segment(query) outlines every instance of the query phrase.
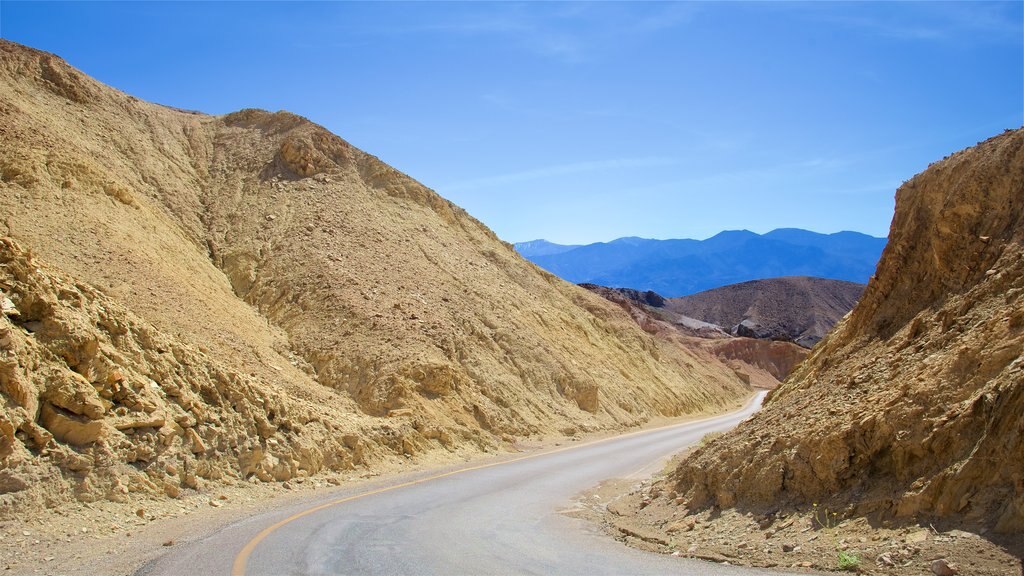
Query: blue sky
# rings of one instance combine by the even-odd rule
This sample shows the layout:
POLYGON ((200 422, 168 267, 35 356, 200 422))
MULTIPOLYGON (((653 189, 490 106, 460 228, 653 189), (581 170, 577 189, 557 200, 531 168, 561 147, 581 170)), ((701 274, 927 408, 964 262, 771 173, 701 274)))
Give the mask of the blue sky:
POLYGON ((0 36, 57 54, 97 79, 144 99, 218 115, 246 107, 289 110, 308 117, 462 205, 509 242, 543 238, 562 243, 586 243, 624 236, 704 238, 724 229, 798 227, 824 232, 855 230, 883 236, 888 232, 896 186, 934 161, 1024 121, 1024 11, 1022 2, 582 3, 69 3, 4 1, 0 3, 0 36))

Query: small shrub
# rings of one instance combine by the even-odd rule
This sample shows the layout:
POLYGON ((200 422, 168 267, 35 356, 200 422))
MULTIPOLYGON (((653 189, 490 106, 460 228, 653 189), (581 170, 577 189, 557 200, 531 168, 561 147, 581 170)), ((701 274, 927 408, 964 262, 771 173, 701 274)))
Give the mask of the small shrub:
POLYGON ((834 512, 830 512, 827 508, 819 508, 818 503, 813 503, 813 520, 822 529, 832 537, 838 554, 837 559, 838 570, 857 572, 859 571, 860 558, 856 553, 845 550, 841 550, 839 546, 837 530, 839 523, 838 513, 834 512))
POLYGON ((838 554, 838 567, 840 570, 851 571, 857 571, 859 567, 860 558, 857 554, 842 550, 838 554))

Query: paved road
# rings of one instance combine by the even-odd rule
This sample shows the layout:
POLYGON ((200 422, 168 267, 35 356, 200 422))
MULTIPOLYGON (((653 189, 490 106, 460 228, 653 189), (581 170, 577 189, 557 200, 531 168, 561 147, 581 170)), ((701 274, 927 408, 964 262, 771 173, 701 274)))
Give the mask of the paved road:
POLYGON ((758 408, 763 392, 746 409, 730 415, 578 445, 573 445, 515 460, 443 473, 423 473, 376 486, 333 491, 292 507, 252 517, 194 542, 181 544, 139 570, 137 576, 220 574, 244 575, 399 574, 431 575, 488 574, 598 575, 603 574, 694 574, 709 575, 778 574, 763 570, 742 569, 632 550, 601 533, 594 525, 557 513, 570 505, 573 496, 607 478, 628 476, 652 467, 709 432, 731 428, 758 408))

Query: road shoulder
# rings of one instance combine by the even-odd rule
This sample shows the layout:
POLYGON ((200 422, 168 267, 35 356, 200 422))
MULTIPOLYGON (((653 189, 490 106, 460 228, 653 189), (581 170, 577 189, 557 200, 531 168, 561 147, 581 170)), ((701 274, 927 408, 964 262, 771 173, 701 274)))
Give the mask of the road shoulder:
POLYGON ((79 574, 88 566, 88 572, 106 574, 133 574, 144 565, 180 546, 199 540, 229 525, 254 516, 315 503, 461 469, 502 462, 602 440, 724 415, 742 408, 738 405, 721 414, 699 414, 682 417, 656 419, 639 428, 596 432, 592 434, 518 441, 503 447, 502 452, 469 456, 452 455, 446 460, 410 461, 407 468, 382 472, 355 469, 346 474, 321 475, 282 483, 225 482, 209 483, 204 489, 183 491, 179 498, 156 498, 130 505, 114 501, 82 502, 56 509, 40 508, 34 515, 0 522, 0 564, 7 574, 79 574))
POLYGON ((873 526, 864 518, 845 519, 831 511, 813 507, 809 510, 760 514, 714 509, 690 515, 665 480, 667 473, 688 451, 673 458, 663 470, 652 477, 608 480, 580 494, 567 514, 597 524, 605 534, 627 546, 651 552, 741 566, 785 569, 790 572, 839 572, 903 576, 927 574, 964 574, 994 576, 1021 576, 1024 561, 1002 542, 993 541, 984 536, 958 530, 940 531, 929 525, 873 526))

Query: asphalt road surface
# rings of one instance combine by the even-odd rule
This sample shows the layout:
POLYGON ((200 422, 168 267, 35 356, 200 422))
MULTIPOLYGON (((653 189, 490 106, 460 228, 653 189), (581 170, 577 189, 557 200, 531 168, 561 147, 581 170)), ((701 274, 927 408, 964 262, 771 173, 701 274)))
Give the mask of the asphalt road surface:
POLYGON ((627 547, 600 532, 598 527, 558 512, 571 506, 574 495, 610 477, 637 477, 659 468, 666 458, 710 432, 729 429, 758 409, 765 393, 761 393, 744 410, 729 415, 535 453, 516 459, 443 472, 422 473, 316 496, 300 504, 247 518, 198 540, 179 544, 138 571, 136 576, 249 575, 324 575, 328 574, 417 575, 475 575, 492 574, 587 575, 691 574, 708 575, 779 574, 773 571, 739 568, 638 551, 627 547))

